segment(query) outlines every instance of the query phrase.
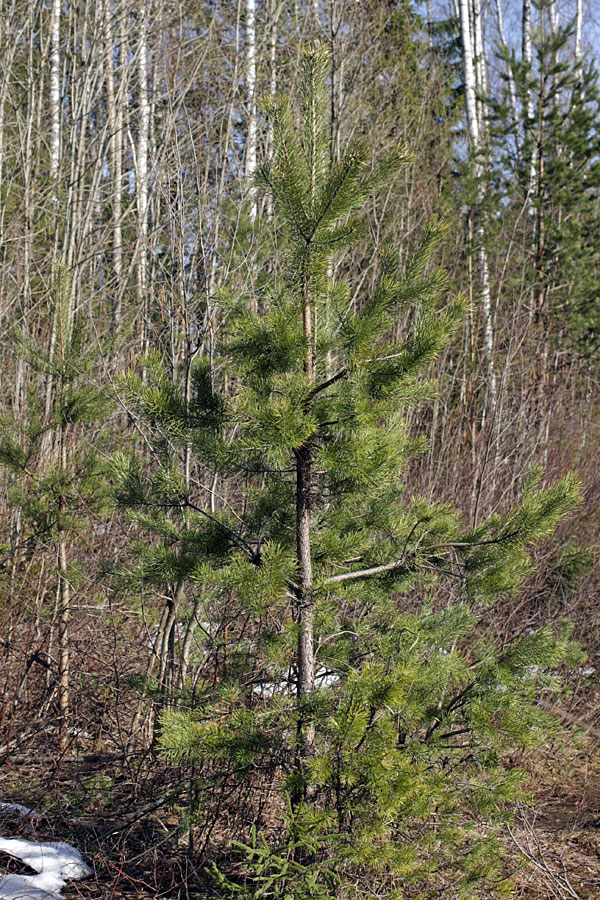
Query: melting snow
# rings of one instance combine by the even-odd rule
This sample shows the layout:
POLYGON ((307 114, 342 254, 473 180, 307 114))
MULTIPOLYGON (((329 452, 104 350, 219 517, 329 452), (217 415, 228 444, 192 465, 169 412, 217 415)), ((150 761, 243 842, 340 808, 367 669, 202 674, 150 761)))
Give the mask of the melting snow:
MULTIPOLYGON (((290 674, 287 680, 279 682, 263 681, 253 687, 252 691, 255 696, 259 696, 265 698, 269 698, 280 693, 285 693, 296 694, 296 685, 290 674)), ((340 681, 340 677, 336 672, 331 672, 324 668, 318 668, 315 674, 315 688, 322 689, 331 687, 340 681)))
POLYGON ((80 879, 92 874, 92 870, 86 865, 78 850, 64 842, 34 842, 22 839, 14 839, 0 838, 0 850, 21 861, 39 874, 35 875, 9 874, 0 879, 0 900, 58 900, 62 888, 68 880, 80 879))
POLYGON ((589 667, 580 667, 576 669, 576 674, 580 675, 584 677, 590 677, 595 674, 597 667, 591 666, 589 667))
POLYGON ((39 813, 33 810, 32 810, 21 804, 9 802, 0 802, 0 815, 9 815, 16 813, 26 817, 38 817, 39 813))

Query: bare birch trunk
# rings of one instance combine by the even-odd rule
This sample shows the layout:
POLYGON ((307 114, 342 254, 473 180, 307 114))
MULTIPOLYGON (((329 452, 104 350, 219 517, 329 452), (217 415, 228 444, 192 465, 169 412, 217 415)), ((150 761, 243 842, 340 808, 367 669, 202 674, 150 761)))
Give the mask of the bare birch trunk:
MULTIPOLYGON (((55 247, 54 258, 55 263, 58 255, 59 217, 59 189, 60 145, 60 34, 61 0, 53 0, 51 12, 49 101, 51 126, 50 131, 50 168, 51 200, 53 207, 53 217, 55 228, 54 243, 55 247)), ((45 420, 49 420, 53 400, 54 382, 52 375, 48 375, 46 381, 45 404, 45 420)), ((59 324, 59 315, 57 310, 52 319, 49 347, 50 359, 54 354, 59 324)), ((43 456, 49 450, 53 432, 49 429, 42 441, 41 450, 43 456)))
POLYGON ((149 348, 149 319, 150 313, 148 291, 147 267, 148 263, 148 205, 149 189, 148 166, 148 152, 150 117, 150 109, 148 91, 148 46, 147 41, 149 6, 142 0, 138 5, 139 42, 138 47, 138 95, 139 111, 136 162, 136 196, 138 229, 137 278, 138 307, 141 317, 141 328, 140 343, 142 356, 146 354, 149 348))
POLYGON ((575 23, 575 56, 578 61, 582 55, 582 36, 583 14, 583 0, 577 0, 576 16, 575 23))
POLYGON ((472 4, 473 43, 474 61, 474 68, 476 92, 476 104, 479 134, 481 143, 485 132, 485 96, 487 93, 487 80, 485 68, 485 61, 483 41, 481 4, 480 0, 471 0, 472 4))
MULTIPOLYGON (((534 103, 533 86, 527 85, 526 118, 524 129, 524 146, 529 155, 528 202, 528 212, 530 216, 534 216, 535 210, 533 202, 536 188, 536 149, 533 135, 534 121, 534 103)), ((522 60, 529 79, 531 76, 532 63, 531 18, 531 0, 523 0, 522 15, 522 60)))
MULTIPOLYGON (((275 103, 277 92, 277 49, 278 27, 278 20, 281 8, 278 4, 278 0, 270 0, 269 11, 269 21, 271 29, 269 40, 269 96, 272 102, 275 103)), ((273 146, 273 125, 269 118, 267 129, 266 146, 266 151, 267 159, 271 157, 273 146)), ((270 220, 273 216, 273 204, 272 199, 269 195, 266 201, 266 215, 270 220)))
MULTIPOLYGON (((104 0, 104 28, 107 113, 109 134, 108 141, 109 167, 112 184, 111 211, 112 219, 112 279, 113 283, 112 298, 112 319, 115 329, 120 328, 122 317, 122 292, 123 246, 121 221, 122 187, 122 165, 123 139, 122 104, 117 102, 115 86, 115 47, 112 21, 111 0, 104 0)), ((118 42, 119 62, 122 63, 123 45, 118 42)))
POLYGON ((246 82, 247 126, 245 162, 245 176, 248 187, 250 203, 250 218, 254 222, 257 212, 257 195, 254 183, 257 161, 257 118, 256 95, 256 33, 255 22, 256 0, 246 0, 246 82))
POLYGON ((50 173, 54 202, 57 202, 57 185, 59 172, 60 150, 60 32, 61 0, 53 0, 51 14, 51 43, 50 66, 50 95, 49 99, 50 105, 51 130, 50 137, 50 173))
MULTIPOLYGON (((482 201, 483 187, 482 183, 483 169, 481 159, 481 153, 483 145, 483 113, 477 109, 481 102, 477 95, 484 93, 485 82, 483 60, 479 63, 474 55, 474 48, 478 45, 472 32, 480 29, 480 9, 479 0, 473 0, 474 6, 470 6, 469 0, 461 0, 459 5, 465 86, 465 97, 471 152, 474 162, 474 175, 478 182, 478 200, 482 201), (484 83, 478 83, 477 76, 478 68, 484 83)), ((492 416, 495 410, 497 389, 494 365, 494 346, 488 261, 484 241, 485 236, 480 210, 476 213, 477 224, 474 230, 480 282, 480 298, 483 322, 484 343, 488 378, 487 402, 483 412, 484 423, 488 409, 492 416)), ((481 35, 478 41, 482 46, 481 35)))

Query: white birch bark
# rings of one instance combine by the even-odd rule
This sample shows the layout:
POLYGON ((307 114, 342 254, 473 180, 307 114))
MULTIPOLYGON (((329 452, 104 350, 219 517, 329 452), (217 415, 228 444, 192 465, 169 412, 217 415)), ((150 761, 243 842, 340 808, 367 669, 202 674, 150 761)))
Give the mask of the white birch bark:
POLYGON ((463 66, 465 85, 465 98, 469 135, 472 154, 476 155, 479 148, 479 120, 477 115, 476 98, 476 88, 473 43, 471 25, 471 12, 469 0, 460 0, 459 7, 462 46, 463 66))
POLYGON ((148 256, 148 206, 149 188, 148 153, 150 118, 150 108, 148 92, 148 48, 147 37, 149 13, 149 7, 145 0, 140 0, 138 7, 138 100, 139 108, 138 135, 136 153, 136 194, 138 229, 137 278, 138 306, 141 316, 141 351, 143 356, 149 350, 149 305, 147 272, 148 256))
MULTIPOLYGON (((50 120, 50 172, 51 194, 55 225, 55 235, 54 240, 55 250, 54 257, 56 263, 59 231, 58 211, 59 197, 58 185, 60 165, 60 42, 61 0, 53 0, 51 9, 50 32, 50 67, 49 90, 50 120)), ((54 391, 54 380, 51 374, 46 377, 45 396, 45 421, 50 420, 54 391)), ((57 338, 58 312, 55 307, 51 328, 49 343, 49 355, 52 360, 54 356, 57 338)), ((53 438, 52 429, 49 429, 43 437, 41 448, 42 458, 48 453, 53 438)))
POLYGON ((578 61, 582 55, 582 35, 583 13, 583 0, 577 0, 576 16, 575 23, 575 56, 578 61))
POLYGON ((50 174, 55 203, 58 195, 57 189, 60 155, 60 32, 61 0, 53 0, 51 12, 51 43, 50 66, 50 113, 51 123, 50 146, 50 174))
POLYGON ((256 190, 253 183, 256 171, 257 157, 257 119, 256 96, 256 29, 255 22, 256 0, 246 0, 246 17, 245 21, 246 35, 246 93, 247 115, 247 129, 245 155, 245 177, 248 187, 250 202, 250 217, 253 222, 257 212, 256 204, 257 200, 256 190))
POLYGON ((472 10, 473 30, 475 83, 476 89, 476 106, 477 110, 480 139, 483 138, 485 127, 485 117, 484 98, 487 92, 487 82, 483 41, 482 21, 481 4, 480 0, 472 0, 472 10))
MULTIPOLYGON (((268 15, 268 19, 270 27, 269 44, 269 95, 271 102, 275 102, 277 94, 277 55, 278 23, 281 7, 277 0, 270 0, 268 15)), ((271 157, 273 150, 273 140, 274 136, 272 123, 270 119, 267 124, 266 147, 266 154, 267 158, 271 157)), ((266 215, 269 220, 273 218, 273 204, 271 196, 269 194, 266 199, 266 215)))
MULTIPOLYGON (((123 248, 121 218, 122 190, 122 154, 123 150, 122 115, 121 103, 117 104, 115 85, 115 48, 111 4, 110 0, 105 0, 103 24, 104 34, 106 100, 107 104, 109 169, 112 182, 111 208, 112 224, 112 249, 113 301, 112 316, 113 324, 116 329, 120 327, 122 315, 122 296, 121 285, 123 265, 123 248)), ((119 43, 119 61, 121 62, 122 47, 119 43)))
POLYGON ((102 74, 102 68, 96 65, 96 53, 100 46, 94 37, 99 33, 101 24, 98 20, 99 7, 90 0, 83 4, 82 15, 71 19, 72 29, 68 39, 71 46, 79 47, 81 52, 72 60, 66 86, 72 110, 72 120, 70 132, 70 170, 69 185, 65 208, 65 230, 63 259, 72 275, 69 297, 70 303, 68 314, 72 319, 80 305, 86 242, 93 225, 94 202, 92 185, 97 176, 97 169, 90 164, 89 134, 98 79, 102 74))
MULTIPOLYGON (((534 106, 533 85, 528 85, 526 91, 527 96, 526 103, 526 120, 524 130, 525 146, 529 145, 529 157, 528 198, 528 212, 531 217, 535 214, 533 202, 536 188, 536 150, 533 131, 534 125, 534 106)), ((531 21, 531 0, 523 0, 522 15, 522 60, 529 80, 531 78, 532 60, 531 21)))
MULTIPOLYGON (((277 51, 278 29, 278 23, 281 7, 276 0, 271 0, 269 8, 269 23, 271 27, 269 42, 269 96, 271 101, 275 102, 277 94, 277 51)), ((270 156, 273 144, 273 127, 269 118, 268 128, 267 143, 268 155, 270 156)))
MULTIPOLYGON (((481 159, 483 118, 482 114, 478 114, 478 106, 477 93, 483 94, 483 85, 477 84, 477 64, 474 53, 475 43, 474 34, 477 30, 476 20, 479 7, 479 0, 474 0, 478 7, 471 7, 469 0, 460 0, 459 6, 467 119, 470 142, 471 154, 474 161, 474 174, 479 183, 480 201, 483 189, 481 182, 483 171, 481 159)), ((496 380, 494 366, 494 347, 488 260, 484 242, 484 229, 479 214, 476 214, 477 224, 474 230, 480 285, 480 298, 483 321, 484 344, 487 364, 488 386, 488 404, 493 415, 496 401, 496 380)), ((484 408, 484 420, 487 412, 484 408)))

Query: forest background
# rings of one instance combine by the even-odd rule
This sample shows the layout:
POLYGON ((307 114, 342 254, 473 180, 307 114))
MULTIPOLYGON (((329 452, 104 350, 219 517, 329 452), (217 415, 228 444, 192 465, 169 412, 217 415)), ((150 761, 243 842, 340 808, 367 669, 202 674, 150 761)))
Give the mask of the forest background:
MULTIPOLYGON (((4 798, 26 802, 45 813, 37 833, 74 840, 94 858, 99 874, 92 895, 172 896, 202 886, 208 860, 219 858, 231 835, 249 841, 249 823, 269 814, 270 774, 239 789, 224 781, 209 813, 198 812, 198 760, 164 754, 159 745, 161 715, 189 707, 205 679, 218 680, 242 650, 254 667, 244 672, 245 686, 258 703, 273 690, 244 611, 211 622, 196 584, 177 579, 151 550, 171 532, 158 515, 141 515, 123 488, 123 454, 133 453, 143 474, 174 450, 158 425, 169 384, 188 414, 200 370, 227 393, 232 376, 224 352, 240 300, 256 317, 266 312, 266 286, 286 268, 273 200, 255 186, 258 169, 277 147, 274 126, 263 107, 282 93, 298 96, 303 49, 313 40, 328 47, 327 118, 329 159, 334 166, 352 140, 364 141, 375 168, 400 146, 408 151, 404 167, 365 203, 366 231, 344 256, 330 259, 327 277, 348 279, 355 308, 376 281, 384 247, 395 246, 403 265, 417 252, 433 219, 446 225, 426 265, 446 271, 448 293, 465 296, 467 313, 452 340, 429 365, 437 392, 407 411, 409 433, 428 438, 403 475, 410 493, 456 506, 470 529, 515 506, 532 465, 542 465, 549 484, 573 469, 581 479, 584 501, 554 536, 534 548, 535 568, 521 591, 488 604, 478 628, 499 647, 568 619, 588 659, 559 667, 565 693, 542 692, 538 702, 570 730, 532 750, 511 749, 513 764, 527 771, 531 799, 503 831, 507 873, 525 856, 532 865, 514 876, 517 897, 593 897, 598 891, 598 657, 598 431, 600 114, 593 10, 579 0, 457 0, 449 5, 371 0, 122 3, 118 0, 72 3, 3 1, 0 28, 0 224, 1 434, 0 769, 4 798), (158 385, 154 402, 144 391, 158 385)), ((242 476, 224 480, 184 442, 170 459, 195 503, 220 522, 247 489, 242 476)), ((411 313, 399 311, 391 329, 397 341, 411 326, 411 313)), ((444 588, 426 586, 436 609, 449 602, 444 588)), ((169 486, 153 481, 155 498, 169 486)))

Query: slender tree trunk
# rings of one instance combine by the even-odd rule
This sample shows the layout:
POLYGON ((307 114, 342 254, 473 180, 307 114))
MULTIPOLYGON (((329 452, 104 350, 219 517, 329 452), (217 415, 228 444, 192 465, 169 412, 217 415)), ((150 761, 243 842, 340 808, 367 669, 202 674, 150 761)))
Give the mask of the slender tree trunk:
MULTIPOLYGON (((16 15, 16 5, 14 0, 3 13, 0 23, 0 46, 4 49, 0 58, 2 69, 0 76, 0 197, 2 197, 4 154, 4 115, 6 102, 8 98, 10 79, 15 52, 22 34, 26 26, 22 26, 18 33, 10 34, 16 15)), ((0 227, 0 243, 3 229, 0 227)), ((0 213, 4 215, 4 207, 0 213)))
MULTIPOLYGON (((122 161, 123 143, 122 102, 117 103, 115 84, 115 47, 112 21, 111 0, 104 0, 104 18, 106 89, 108 128, 109 133, 108 140, 109 169, 112 182, 111 210, 112 220, 112 276, 110 280, 112 284, 112 319, 115 329, 120 328, 122 317, 122 290, 123 248, 121 218, 122 192, 122 161)), ((122 69, 123 46, 119 42, 118 49, 120 65, 122 69)))
POLYGON ((311 527, 312 448, 304 447, 296 451, 297 490, 296 497, 297 531, 296 529, 298 569, 298 616, 300 628, 298 642, 298 695, 301 697, 312 692, 314 688, 313 602, 312 593, 313 582, 310 539, 311 527))
POLYGON ((59 172, 60 150, 60 34, 61 0, 53 0, 51 12, 51 42, 50 65, 50 95, 49 99, 51 124, 50 141, 50 175, 54 202, 57 203, 58 191, 57 185, 59 172))
POLYGON ((150 120, 150 108, 148 92, 148 49, 147 38, 149 15, 150 11, 147 3, 142 0, 138 5, 138 102, 139 106, 136 175, 136 194, 138 229, 137 274, 138 307, 141 317, 141 328, 140 343, 142 355, 146 354, 149 348, 150 306, 148 294, 147 266, 148 262, 148 210, 149 188, 148 155, 150 120))
MULTIPOLYGON (((32 307, 32 286, 33 278, 32 269, 35 227, 34 220, 35 172, 36 165, 35 136, 40 134, 41 128, 35 126, 41 122, 41 105, 43 101, 43 83, 38 86, 35 76, 35 66, 34 62, 37 50, 36 42, 35 11, 31 3, 27 22, 28 36, 27 65, 27 109, 25 131, 20 148, 23 177, 23 196, 24 232, 22 241, 23 257, 22 268, 19 274, 21 301, 21 306, 25 330, 28 331, 30 326, 29 318, 32 307)), ((15 378, 14 406, 17 416, 23 409, 26 402, 25 384, 26 380, 25 360, 19 353, 15 378)))
POLYGON ((256 217, 257 211, 257 193, 253 183, 256 171, 257 159, 257 118, 256 95, 256 33, 255 22, 256 0, 246 0, 246 88, 247 120, 247 130, 245 154, 245 176, 248 187, 250 202, 250 217, 253 222, 256 217))
POLYGON ((476 91, 476 105, 479 135, 481 142, 485 133, 485 96, 487 92, 487 83, 483 39, 481 4, 480 0, 472 0, 472 22, 473 36, 474 68, 476 91))
MULTIPOLYGON (((515 81, 513 72, 509 63, 507 66, 507 73, 509 89, 512 116, 515 123, 518 118, 517 93, 515 81)), ((502 47, 506 50, 508 49, 504 28, 502 4, 502 0, 495 0, 498 25, 498 31, 502 47)))
MULTIPOLYGON (((469 0, 460 0, 459 6, 465 87, 465 97, 471 152, 474 162, 473 172, 478 183, 478 206, 480 206, 483 196, 481 149, 483 145, 483 114, 477 110, 480 102, 477 95, 484 92, 484 84, 478 84, 476 71, 480 70, 480 78, 484 78, 483 60, 480 65, 474 55, 476 44, 473 33, 480 29, 480 23, 473 28, 472 21, 478 23, 480 19, 479 0, 474 0, 475 8, 470 7, 469 0)), ((487 410, 493 415, 496 403, 496 379, 494 365, 494 345, 488 260, 484 240, 485 236, 480 208, 475 215, 477 225, 474 229, 480 286, 480 299, 482 312, 484 341, 487 371, 487 402, 482 415, 485 422, 487 410)), ((478 40, 482 47, 481 36, 478 40)))
POLYGON ((471 27, 471 13, 469 0, 460 0, 459 10, 463 56, 463 65, 465 84, 465 99, 469 132, 473 154, 479 150, 479 121, 476 104, 476 88, 473 45, 471 27))
MULTIPOLYGON (((272 102, 275 103, 277 92, 277 50, 278 28, 278 20, 281 8, 278 4, 278 0, 270 0, 269 11, 268 17, 270 26, 269 47, 269 96, 272 102)), ((266 153, 267 159, 271 157, 273 146, 273 126, 270 118, 267 126, 266 149, 266 153)), ((266 202, 266 215, 270 220, 273 216, 273 204, 271 196, 269 195, 266 202)))
MULTIPOLYGON (((57 261, 57 253, 59 229, 59 186, 60 148, 60 34, 61 0, 53 0, 51 12, 50 55, 50 70, 49 93, 51 127, 50 132, 50 170, 51 196, 55 229, 54 242, 55 248, 53 260, 57 261)), ((53 375, 48 375, 46 380, 45 401, 45 420, 49 419, 52 406, 54 383, 53 375)), ((59 325, 59 316, 55 313, 52 322, 49 345, 49 357, 53 358, 57 337, 57 329, 59 325)), ((48 430, 42 442, 42 456, 49 450, 52 430, 48 430)))
POLYGON ((583 0, 577 0, 576 16, 575 23, 575 56, 578 61, 582 55, 582 36, 583 14, 583 0))
MULTIPOLYGON (((531 217, 535 214, 534 199, 536 187, 536 149, 533 135, 534 129, 534 100, 533 85, 528 85, 527 89, 526 112, 524 131, 524 147, 529 156, 528 201, 528 212, 531 217)), ((529 79, 532 73, 532 42, 531 38, 532 16, 531 0, 523 0, 522 15, 522 61, 529 79)))
MULTIPOLYGON (((297 688, 299 704, 313 692, 315 672, 314 645, 314 616, 313 579, 311 555, 311 500, 312 478, 312 448, 303 446, 296 451, 296 544, 298 571, 297 598, 296 611, 298 626, 297 675, 298 681, 297 688)), ((313 752, 315 732, 313 721, 306 721, 302 715, 299 724, 299 749, 300 761, 310 756, 313 752)))
MULTIPOLYGON (((314 611, 313 580, 311 552, 312 496, 312 475, 313 449, 309 444, 296 449, 296 546, 298 573, 296 614, 298 625, 297 671, 298 679, 298 703, 314 691, 315 660, 314 655, 314 611)), ((315 372, 313 314, 308 273, 304 272, 302 285, 303 327, 306 351, 304 369, 309 384, 314 382, 315 372)), ((300 761, 312 755, 314 744, 314 724, 301 715, 299 723, 299 745, 300 761)))
MULTIPOLYGON (((67 569, 67 544, 65 536, 61 531, 57 544, 58 602, 58 696, 60 716, 59 727, 59 750, 64 753, 68 747, 70 708, 70 658, 69 635, 71 598, 67 569)), ((65 428, 61 425, 58 437, 60 449, 60 458, 62 471, 66 473, 67 463, 67 454, 65 428)))

